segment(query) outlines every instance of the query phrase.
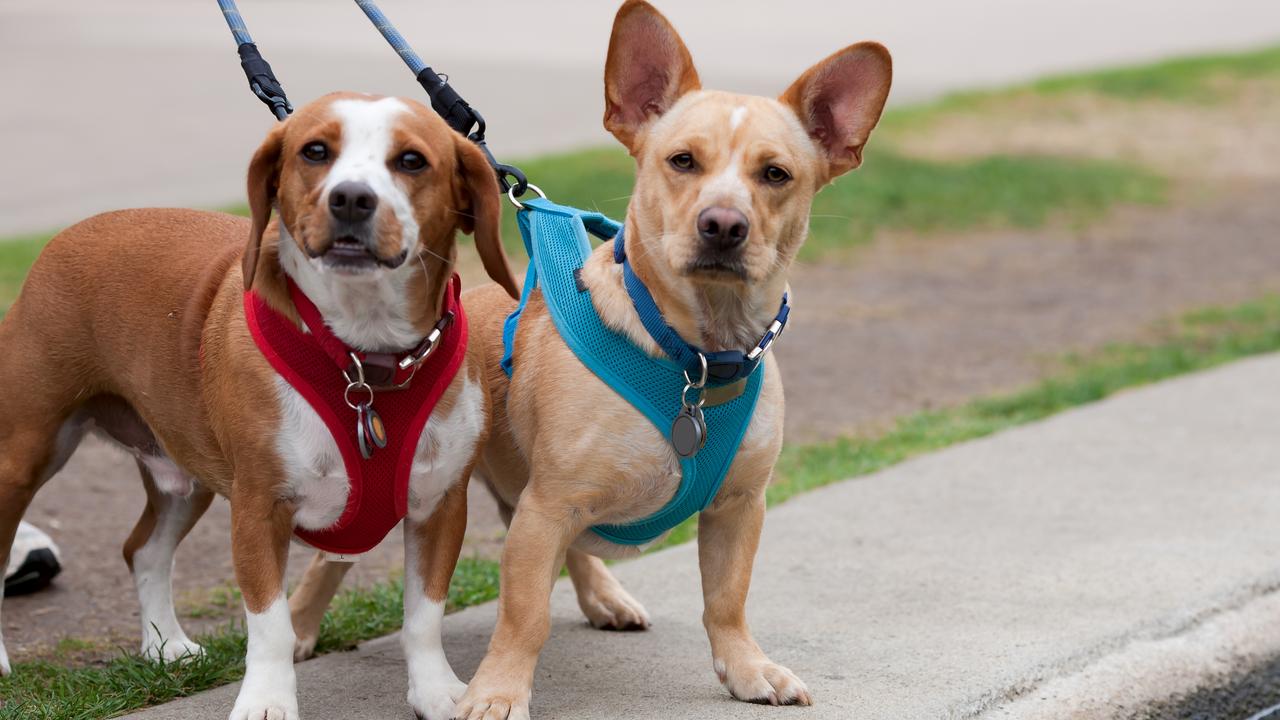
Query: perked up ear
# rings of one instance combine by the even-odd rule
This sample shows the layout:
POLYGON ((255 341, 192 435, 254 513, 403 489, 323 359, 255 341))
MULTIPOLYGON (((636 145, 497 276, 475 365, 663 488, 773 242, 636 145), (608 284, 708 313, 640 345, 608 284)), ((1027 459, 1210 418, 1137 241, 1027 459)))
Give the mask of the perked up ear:
POLYGON ((495 173, 482 152, 474 143, 460 135, 455 136, 461 194, 464 205, 459 225, 464 232, 473 233, 475 246, 488 276, 503 287, 512 298, 519 298, 520 290, 502 244, 500 231, 501 221, 501 196, 495 173))
POLYGON ((701 88, 700 81, 687 48, 668 20, 652 6, 642 0, 626 0, 615 17, 605 68, 605 103, 604 126, 635 155, 641 130, 652 120, 666 112, 683 94, 701 88))
POLYGON ((863 42, 844 48, 818 63, 801 75, 778 99, 791 107, 828 161, 825 182, 861 165, 863 148, 880 117, 890 89, 892 73, 892 58, 885 46, 872 42, 863 42))
POLYGON ((278 188, 281 156, 286 121, 276 124, 252 158, 248 173, 247 189, 251 218, 251 233, 242 257, 243 281, 246 291, 252 288, 264 232, 270 219, 278 188))

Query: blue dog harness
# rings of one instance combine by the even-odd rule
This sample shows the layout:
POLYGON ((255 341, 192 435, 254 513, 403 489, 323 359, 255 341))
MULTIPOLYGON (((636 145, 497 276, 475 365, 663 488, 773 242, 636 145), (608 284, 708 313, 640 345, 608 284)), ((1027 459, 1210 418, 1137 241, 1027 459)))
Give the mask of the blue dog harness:
POLYGON ((761 390, 764 372, 757 372, 767 350, 785 326, 789 310, 785 295, 778 315, 756 348, 747 353, 734 350, 708 354, 687 343, 666 323, 648 291, 626 261, 622 225, 600 214, 559 205, 542 198, 523 202, 524 208, 517 213, 517 222, 531 260, 519 304, 504 323, 502 369, 512 375, 512 351, 519 318, 534 287, 540 287, 551 317, 563 340, 585 366, 650 420, 665 438, 672 432, 673 419, 697 405, 697 415, 705 420, 705 443, 686 457, 677 452, 682 474, 681 483, 670 501, 650 517, 622 525, 599 525, 591 528, 598 536, 620 545, 644 545, 710 505, 730 467, 750 421, 761 390), (614 239, 615 260, 623 265, 624 282, 645 327, 671 359, 652 357, 601 321, 579 274, 592 249, 587 231, 603 240, 614 239), (707 388, 729 397, 726 401, 702 406, 707 388))

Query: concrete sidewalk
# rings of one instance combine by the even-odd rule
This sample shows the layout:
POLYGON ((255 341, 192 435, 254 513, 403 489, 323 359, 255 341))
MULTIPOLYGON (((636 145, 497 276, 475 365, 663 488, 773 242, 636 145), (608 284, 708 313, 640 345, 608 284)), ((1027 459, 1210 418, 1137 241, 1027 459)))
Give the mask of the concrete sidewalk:
MULTIPOLYGON (((833 718, 1122 717, 1142 704, 1280 648, 1280 459, 1275 436, 1280 420, 1280 356, 1275 354, 1138 390, 1034 424, 908 462, 878 474, 809 493, 770 512, 753 585, 750 612, 757 637, 767 652, 806 679, 815 695, 815 707, 778 709, 733 702, 716 682, 703 632, 695 546, 687 545, 616 566, 617 574, 654 616, 649 633, 605 633, 586 628, 566 581, 558 584, 553 601, 553 635, 539 665, 533 703, 534 718, 833 718)), ((403 662, 394 636, 298 666, 302 713, 305 718, 409 718, 403 662)), ((470 677, 484 651, 496 614, 492 604, 451 615, 444 625, 449 656, 462 678, 470 677)), ((129 717, 173 720, 225 717, 238 688, 227 687, 129 717)))
MULTIPOLYGON (((47 231, 109 208, 166 205, 207 207, 244 202, 244 168, 273 120, 247 89, 230 36, 214 0, 68 0, 25 2, 0 0, 0 120, 5 172, 0 173, 0 236, 47 231)), ((1185 53, 1253 45, 1280 39, 1280 3, 1257 0, 1125 0, 1079 0, 1068 2, 909 0, 887 3, 810 0, 740 3, 721 0, 658 0, 687 41, 708 87, 776 95, 808 66, 837 49, 862 38, 881 40, 894 52, 894 102, 914 101, 951 90, 1009 82, 1042 74, 1185 53)), ((601 127, 603 62, 617 1, 549 0, 533 5, 506 0, 480 3, 385 0, 379 4, 431 66, 452 76, 459 91, 488 118, 493 149, 501 159, 596 143, 614 143, 601 127)), ((410 73, 351 2, 304 0, 244 0, 240 5, 250 30, 296 104, 333 90, 348 89, 424 97, 410 73)), ((553 192, 553 179, 538 179, 553 192)))

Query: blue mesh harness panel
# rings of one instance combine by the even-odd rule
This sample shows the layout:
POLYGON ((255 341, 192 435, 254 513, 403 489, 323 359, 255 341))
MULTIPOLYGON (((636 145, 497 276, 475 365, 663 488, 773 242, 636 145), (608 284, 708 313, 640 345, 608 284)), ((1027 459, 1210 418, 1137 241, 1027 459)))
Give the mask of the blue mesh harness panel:
MULTIPOLYGON (((681 392, 685 384, 682 369, 669 359, 651 357, 622 335, 605 326, 597 314, 588 292, 579 289, 576 274, 592 251, 588 231, 602 239, 612 238, 622 226, 598 213, 558 205, 544 199, 524 201, 525 209, 517 213, 517 222, 531 259, 519 306, 505 321, 503 369, 510 375, 513 371, 511 354, 520 315, 533 289, 539 286, 554 323, 565 343, 585 366, 651 421, 663 437, 667 437, 673 420, 681 409, 681 392)), ((748 377, 742 394, 724 404, 703 408, 709 434, 706 445, 692 458, 680 458, 682 482, 669 503, 648 518, 621 525, 599 525, 591 528, 598 536, 620 545, 644 545, 710 505, 729 470, 751 418, 760 393, 764 372, 758 369, 748 377)))

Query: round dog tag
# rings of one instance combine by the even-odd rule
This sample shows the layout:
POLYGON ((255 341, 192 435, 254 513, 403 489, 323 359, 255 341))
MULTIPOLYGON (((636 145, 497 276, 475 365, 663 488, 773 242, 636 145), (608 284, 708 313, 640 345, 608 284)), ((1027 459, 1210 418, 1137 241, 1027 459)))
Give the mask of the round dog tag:
POLYGON ((380 416, 370 405, 366 404, 357 407, 357 438, 360 452, 364 459, 370 459, 376 449, 384 448, 387 443, 387 437, 385 425, 380 416))
POLYGON ((670 433, 670 440, 677 455, 683 458, 692 458, 705 445, 706 437, 706 424, 699 407, 686 405, 673 421, 670 433))

